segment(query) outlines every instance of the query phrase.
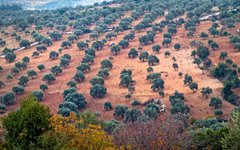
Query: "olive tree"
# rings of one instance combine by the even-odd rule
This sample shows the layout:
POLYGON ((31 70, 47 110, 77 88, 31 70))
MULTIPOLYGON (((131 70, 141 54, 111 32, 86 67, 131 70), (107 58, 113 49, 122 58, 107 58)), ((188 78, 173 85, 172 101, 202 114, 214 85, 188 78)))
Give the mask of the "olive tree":
POLYGON ((47 47, 43 45, 38 45, 36 48, 37 51, 41 53, 45 51, 47 51, 47 47))
POLYGON ((77 30, 74 30, 73 34, 77 35, 78 37, 84 34, 82 30, 81 30, 75 29, 77 30))
POLYGON ((6 45, 6 41, 5 41, 1 39, 0 40, 0 47, 2 47, 6 45))
POLYGON ((96 56, 94 48, 89 48, 85 50, 85 55, 89 55, 93 57, 95 57, 96 56))
POLYGON ((38 53, 40 52, 34 51, 32 55, 32 57, 36 58, 39 57, 40 54, 38 53))
POLYGON ((61 45, 61 47, 65 48, 66 49, 72 46, 72 43, 69 41, 63 41, 61 45))
POLYGON ((63 58, 61 58, 60 61, 60 67, 61 67, 65 68, 69 66, 70 63, 69 59, 63 58))
POLYGON ((113 115, 114 117, 118 118, 119 117, 123 118, 125 114, 128 109, 128 107, 124 105, 117 105, 115 108, 113 115))
POLYGON ((168 48, 169 44, 171 44, 172 40, 169 38, 164 38, 162 44, 163 46, 167 46, 168 48))
POLYGON ((129 42, 126 40, 122 40, 118 43, 119 45, 119 47, 120 45, 122 49, 124 49, 128 47, 129 46, 129 42))
POLYGON ((18 35, 16 37, 15 35, 15 40, 19 42, 22 38, 20 37, 22 36, 18 35))
POLYGON ((196 64, 199 68, 201 63, 202 63, 201 59, 197 58, 194 58, 193 63, 194 64, 196 64))
POLYGON ((78 70, 76 74, 73 76, 75 77, 73 77, 76 82, 79 83, 83 82, 85 80, 85 76, 83 72, 79 70, 78 70))
POLYGON ((20 62, 16 62, 18 63, 15 63, 15 67, 20 70, 25 69, 27 67, 25 63, 20 62))
POLYGON ((156 57, 158 56, 153 55, 149 55, 148 59, 148 63, 151 67, 152 66, 159 63, 160 60, 156 57))
POLYGON ((3 88, 5 86, 4 82, 0 80, 0 88, 3 88))
POLYGON ((76 42, 78 40, 78 36, 73 34, 74 35, 70 35, 68 38, 68 42, 69 41, 73 43, 75 39, 76 42))
POLYGON ((154 79, 152 84, 151 89, 154 91, 164 89, 164 83, 165 83, 163 79, 161 78, 158 78, 154 79))
POLYGON ((15 67, 11 68, 11 73, 12 75, 16 75, 20 73, 19 69, 15 67))
POLYGON ((152 51, 155 53, 159 53, 161 48, 161 46, 159 45, 153 45, 152 47, 152 51))
POLYGON ((150 73, 154 71, 152 67, 151 66, 147 68, 147 72, 150 73))
POLYGON ((58 50, 59 53, 62 53, 63 49, 61 46, 58 50))
POLYGON ((172 65, 175 71, 179 68, 178 64, 177 63, 173 63, 173 65, 172 65))
POLYGON ((102 77, 104 79, 105 79, 109 76, 109 72, 107 68, 103 68, 105 69, 100 69, 97 74, 97 76, 102 77))
POLYGON ((76 114, 78 114, 78 107, 75 103, 71 102, 65 102, 59 105, 59 109, 58 114, 60 114, 64 117, 66 117, 70 116, 70 113, 73 112, 76 114))
POLYGON ((80 63, 82 64, 78 66, 77 69, 78 71, 82 71, 84 73, 89 72, 91 69, 89 64, 85 63, 80 63))
MULTIPOLYGON (((51 39, 47 37, 45 37, 42 39, 42 44, 45 44, 45 45, 41 45, 41 49, 42 49, 42 51, 46 51, 47 49, 46 46, 49 46, 52 45, 52 42, 51 39), (47 45, 45 46, 45 45, 47 45)), ((38 48, 37 49, 38 50, 38 48)), ((39 48, 40 48, 40 47, 39 48)), ((40 50, 40 49, 39 49, 40 50)))
POLYGON ((53 66, 50 70, 53 74, 57 76, 57 75, 62 73, 63 72, 60 66, 54 65, 56 66, 53 66))
POLYGON ((165 57, 168 57, 172 54, 168 51, 165 51, 164 53, 165 57))
POLYGON ((135 37, 135 36, 134 32, 130 32, 130 33, 125 35, 124 37, 124 41, 125 40, 129 41, 134 39, 135 37))
POLYGON ((6 53, 5 56, 5 60, 9 63, 10 63, 14 62, 16 58, 16 54, 13 52, 8 52, 10 53, 6 53))
POLYGON ((221 52, 219 58, 223 60, 227 57, 228 53, 224 51, 225 52, 221 52))
POLYGON ((71 58, 71 55, 67 54, 65 54, 60 58, 64 58, 69 60, 70 62, 71 58))
POLYGON ((42 101, 44 97, 44 93, 43 92, 39 90, 40 91, 33 91, 32 94, 38 101, 42 101))
POLYGON ((0 104, 0 114, 2 114, 6 112, 6 105, 5 105, 1 103, 0 104))
POLYGON ((46 91, 48 88, 49 87, 45 84, 40 84, 39 88, 41 89, 39 90, 46 91))
POLYGON ((104 85, 104 79, 101 77, 95 77, 91 79, 90 82, 92 86, 97 84, 102 85, 104 85))
POLYGON ((26 64, 28 64, 30 62, 30 58, 26 56, 22 58, 22 62, 26 64))
POLYGON ((149 56, 149 53, 147 52, 142 52, 139 56, 139 60, 143 62, 147 61, 149 56))
POLYGON ((154 34, 149 34, 139 37, 139 41, 141 45, 147 45, 151 43, 154 43, 154 38, 155 38, 154 34))
POLYGON ((133 108, 135 109, 128 109, 125 114, 124 118, 124 122, 134 122, 138 120, 139 120, 142 115, 142 114, 140 110, 133 108))
POLYGON ((212 94, 213 91, 212 90, 210 87, 203 87, 201 91, 202 95, 206 97, 207 99, 208 97, 208 95, 212 94))
POLYGON ((51 40, 52 38, 55 42, 56 41, 62 38, 62 36, 58 31, 54 31, 50 33, 51 40))
POLYGON ((102 98, 107 94, 107 90, 106 87, 105 87, 102 85, 96 84, 92 86, 90 90, 90 95, 94 98, 102 98))
POLYGON ((147 80, 151 82, 153 82, 154 79, 161 78, 161 74, 159 73, 151 73, 147 75, 147 80))
POLYGON ((121 74, 121 78, 119 86, 127 87, 131 85, 134 81, 132 79, 131 75, 125 74, 121 74))
POLYGON ((184 84, 190 85, 193 81, 192 76, 188 74, 186 74, 184 78, 184 84))
POLYGON ((102 61, 101 61, 100 65, 101 63, 101 68, 104 69, 104 68, 111 69, 112 69, 113 66, 111 61, 108 59, 106 59, 102 61))
POLYGON ((28 48, 30 46, 30 42, 27 40, 22 40, 19 44, 20 47, 28 48))
POLYGON ((194 93, 198 88, 198 84, 194 82, 192 82, 189 86, 189 87, 194 93))
POLYGON ((13 105, 15 102, 15 96, 13 92, 9 92, 7 93, 2 96, 1 103, 7 106, 9 105, 13 105))
POLYGON ((144 112, 145 116, 146 116, 152 119, 155 119, 159 116, 160 112, 160 107, 157 105, 153 103, 149 103, 148 105, 147 103, 146 109, 145 107, 144 112))
POLYGON ((55 80, 56 82, 56 79, 53 73, 48 73, 50 74, 45 74, 42 79, 44 81, 48 84, 50 84, 54 82, 55 80))
POLYGON ((209 28, 209 31, 212 36, 213 34, 214 39, 216 36, 217 35, 219 35, 219 31, 214 27, 210 27, 212 28, 209 28))
POLYGON ((55 51, 51 51, 49 54, 49 58, 53 60, 57 58, 58 58, 59 54, 55 51))
POLYGON ((138 52, 135 48, 131 48, 128 54, 128 57, 131 58, 136 58, 138 56, 138 52))
POLYGON ((72 92, 74 93, 70 93, 66 95, 64 99, 64 103, 66 102, 70 102, 74 103, 77 107, 79 109, 81 109, 85 107, 87 103, 86 100, 86 99, 82 93, 72 92))
POLYGON ((107 110, 107 111, 112 109, 113 107, 111 102, 105 102, 104 105, 104 109, 107 110))
POLYGON ((28 77, 31 77, 32 79, 36 77, 38 75, 36 71, 34 70, 28 70, 27 73, 28 77))
POLYGON ((41 71, 43 71, 45 68, 46 67, 42 64, 40 64, 36 67, 41 71))
POLYGON ((218 117, 222 116, 223 115, 223 111, 220 109, 218 109, 214 111, 215 116, 218 117))
POLYGON ((25 87, 29 81, 29 80, 28 76, 24 76, 26 75, 22 76, 19 78, 19 82, 17 83, 21 86, 24 86, 25 87))
POLYGON ((177 32, 177 28, 172 27, 168 27, 168 33, 173 34, 171 35, 175 35, 177 32))
POLYGON ((13 76, 10 74, 8 74, 7 73, 6 78, 9 82, 13 79, 13 76))
POLYGON ((216 108, 214 109, 218 109, 222 107, 222 102, 221 98, 216 97, 212 97, 210 101, 209 106, 212 106, 216 108))
POLYGON ((111 50, 112 54, 117 55, 120 51, 121 50, 119 46, 117 45, 113 45, 112 47, 111 45, 111 50))
POLYGON ((219 46, 216 42, 212 42, 210 45, 210 47, 214 50, 218 49, 219 47, 219 46))
POLYGON ((94 57, 90 55, 87 54, 83 57, 82 62, 83 63, 92 64, 94 61, 94 57))
POLYGON ((204 32, 201 32, 200 37, 202 38, 206 38, 210 36, 206 33, 204 32))
POLYGON ((76 88, 77 83, 71 80, 69 81, 68 81, 66 85, 68 85, 71 89, 72 87, 76 88))
POLYGON ((92 43, 92 47, 97 50, 101 50, 102 49, 104 45, 103 41, 96 41, 92 43))
POLYGON ((12 90, 16 95, 20 95, 24 93, 25 90, 23 86, 13 86, 12 90))
POLYGON ((117 25, 114 29, 114 31, 116 34, 120 34, 118 33, 123 31, 122 27, 118 26, 117 25))
POLYGON ((131 101, 131 105, 134 107, 138 105, 141 105, 141 102, 137 101, 139 100, 134 99, 131 101))
POLYGON ((174 49, 179 50, 181 47, 182 46, 178 43, 177 43, 175 44, 174 45, 174 49))
POLYGON ((88 48, 88 43, 86 42, 81 41, 77 43, 77 47, 81 50, 85 50, 84 49, 88 48))
POLYGON ((105 37, 105 38, 111 40, 113 37, 117 37, 116 33, 112 32, 108 33, 105 37))
POLYGON ((94 40, 98 38, 98 33, 96 32, 94 32, 90 34, 90 39, 94 40))

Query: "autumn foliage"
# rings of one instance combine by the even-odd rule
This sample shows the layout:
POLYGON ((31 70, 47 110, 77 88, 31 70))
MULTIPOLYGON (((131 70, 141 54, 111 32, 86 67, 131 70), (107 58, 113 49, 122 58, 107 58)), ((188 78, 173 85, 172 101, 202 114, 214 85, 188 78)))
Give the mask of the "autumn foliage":
POLYGON ((89 124, 86 128, 78 128, 83 122, 83 120, 77 117, 72 113, 69 117, 63 117, 59 115, 53 115, 50 119, 50 124, 53 129, 43 136, 45 138, 52 138, 49 136, 55 135, 56 141, 60 140, 64 137, 64 140, 62 144, 62 148, 78 149, 82 150, 91 149, 116 149, 112 141, 112 137, 108 135, 105 131, 103 131, 102 127, 98 125, 93 125, 89 124))

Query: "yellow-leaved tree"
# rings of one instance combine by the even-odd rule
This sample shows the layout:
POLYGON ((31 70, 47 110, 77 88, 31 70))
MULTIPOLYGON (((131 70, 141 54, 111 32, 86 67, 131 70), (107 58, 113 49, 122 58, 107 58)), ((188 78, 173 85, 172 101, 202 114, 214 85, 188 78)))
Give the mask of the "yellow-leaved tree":
POLYGON ((102 128, 101 126, 97 125, 88 124, 86 127, 82 128, 82 126, 83 120, 79 118, 72 113, 69 117, 63 117, 59 115, 53 115, 50 119, 50 124, 52 128, 52 130, 42 136, 42 143, 44 146, 49 148, 49 146, 53 149, 68 149, 87 150, 113 150, 118 148, 113 144, 112 139, 112 137, 107 134, 102 128))

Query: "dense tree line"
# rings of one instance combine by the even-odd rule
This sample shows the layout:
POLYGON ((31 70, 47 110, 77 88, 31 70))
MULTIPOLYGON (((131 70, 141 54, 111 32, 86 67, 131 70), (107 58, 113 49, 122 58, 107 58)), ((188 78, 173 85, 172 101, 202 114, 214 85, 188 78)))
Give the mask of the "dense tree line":
MULTIPOLYGON (((8 148, 22 148, 27 149, 31 148, 38 149, 49 149, 70 148, 88 149, 92 148, 101 149, 119 149, 120 147, 141 149, 164 148, 172 148, 191 149, 195 148, 202 149, 206 148, 217 149, 234 149, 239 147, 239 121, 240 109, 238 108, 233 110, 230 121, 226 123, 223 123, 213 118, 198 120, 193 120, 190 124, 184 114, 174 114, 166 118, 156 118, 153 113, 158 111, 156 104, 151 103, 147 104, 146 108, 143 115, 139 109, 130 109, 123 105, 116 106, 114 113, 115 117, 119 117, 123 118, 124 122, 120 122, 115 120, 107 121, 100 120, 97 113, 87 110, 81 113, 77 116, 72 113, 64 117, 57 115, 51 115, 49 109, 45 106, 40 104, 34 96, 35 95, 31 95, 24 98, 18 111, 11 112, 3 118, 3 125, 5 138, 1 138, 0 145, 1 149, 8 148), (21 130, 23 126, 25 129, 21 130)), ((68 106, 74 106, 75 102, 70 103, 72 95, 78 94, 73 91, 72 92, 68 91, 65 97, 69 104, 67 103, 61 108, 68 106)), ((184 96, 180 93, 176 92, 169 99, 183 99, 184 96)), ((113 106, 109 103, 105 103, 105 107, 109 109, 113 106)))

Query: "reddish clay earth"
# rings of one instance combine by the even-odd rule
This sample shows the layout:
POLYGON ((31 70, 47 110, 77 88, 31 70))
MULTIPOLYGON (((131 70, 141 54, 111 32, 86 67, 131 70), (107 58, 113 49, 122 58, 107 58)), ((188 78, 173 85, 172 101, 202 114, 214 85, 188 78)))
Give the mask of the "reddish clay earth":
MULTIPOLYGON (((77 85, 77 91, 84 94, 88 103, 86 109, 91 109, 94 111, 99 112, 104 120, 108 120, 113 118, 113 111, 105 111, 103 107, 104 102, 109 101, 115 106, 119 104, 123 104, 131 108, 130 101, 124 97, 128 92, 127 88, 123 88, 119 87, 120 78, 120 73, 124 68, 133 70, 132 79, 136 81, 135 90, 132 96, 143 102, 151 98, 159 98, 158 93, 151 90, 151 84, 146 80, 148 64, 147 62, 141 62, 138 58, 132 59, 128 58, 128 53, 130 49, 134 47, 137 48, 140 46, 138 39, 141 35, 144 35, 150 28, 142 32, 136 32, 134 41, 130 41, 130 45, 128 48, 121 50, 120 54, 116 56, 112 55, 108 46, 111 43, 118 43, 129 31, 125 31, 119 34, 118 37, 108 41, 102 50, 96 52, 96 57, 94 62, 91 66, 91 71, 85 75, 86 78, 84 82, 77 85), (89 82, 91 78, 95 77, 100 67, 100 62, 105 59, 109 58, 111 55, 113 58, 113 66, 109 78, 105 80, 105 85, 107 88, 107 95, 102 99, 93 99, 89 94, 91 86, 89 82)), ((214 109, 208 106, 211 99, 205 99, 201 94, 201 88, 209 86, 213 89, 213 94, 210 96, 220 96, 220 91, 223 86, 220 81, 212 77, 207 73, 203 74, 201 70, 197 66, 192 63, 193 60, 190 55, 194 48, 190 47, 190 42, 195 39, 199 39, 199 34, 204 31, 207 32, 207 29, 211 26, 211 22, 206 21, 197 26, 197 31, 193 38, 189 38, 186 36, 187 32, 183 27, 178 28, 178 32, 173 38, 172 44, 168 48, 164 47, 161 49, 160 53, 155 55, 161 60, 159 64, 153 67, 155 72, 166 72, 168 76, 162 75, 165 82, 165 96, 163 100, 166 105, 167 110, 166 114, 170 114, 170 103, 168 98, 175 90, 184 93, 186 99, 185 103, 191 107, 190 116, 193 118, 206 118, 214 115, 214 109), (188 73, 192 76, 194 81, 198 83, 199 89, 194 94, 189 88, 183 84, 183 77, 181 78, 177 75, 180 71, 184 74, 188 73), (172 57, 176 57, 179 67, 178 71, 175 71, 172 66, 173 62, 172 57), (174 43, 180 43, 182 47, 178 52, 173 47, 174 43), (163 55, 166 50, 171 51, 171 56, 167 58, 163 55)), ((42 78, 43 75, 50 72, 50 68, 55 65, 59 65, 59 59, 53 60, 49 60, 49 53, 52 49, 56 51, 60 48, 62 41, 67 39, 67 35, 64 35, 62 40, 54 42, 52 46, 48 47, 48 51, 41 54, 39 58, 31 58, 30 62, 27 69, 20 72, 20 75, 14 76, 13 81, 9 82, 7 81, 5 76, 10 73, 10 69, 14 66, 14 63, 6 63, 3 58, 0 59, 0 63, 4 69, 0 78, 7 86, 1 89, 0 90, 0 96, 7 92, 11 91, 12 87, 18 83, 18 78, 27 73, 27 70, 33 69, 37 71, 38 75, 35 79, 29 81, 29 82, 25 89, 25 94, 17 97, 17 101, 15 105, 6 107, 8 112, 18 108, 21 98, 35 90, 39 90, 39 85, 43 83, 42 78), (38 71, 37 65, 44 64, 47 68, 42 72, 38 71)), ((56 77, 56 82, 49 85, 49 89, 45 92, 45 96, 42 103, 50 107, 50 108, 53 113, 57 113, 59 104, 63 102, 63 91, 69 87, 66 84, 73 76, 76 72, 76 68, 81 62, 84 55, 84 51, 80 51, 77 47, 75 42, 71 48, 63 50, 59 57, 67 53, 73 57, 69 67, 63 70, 62 74, 56 77)), ((233 46, 229 45, 229 37, 216 37, 214 40, 220 45, 220 49, 212 52, 211 58, 216 65, 219 61, 218 57, 221 51, 227 50, 229 57, 233 59, 235 63, 240 65, 239 54, 233 50, 233 46)), ((30 57, 37 47, 33 47, 22 51, 16 52, 17 58, 15 62, 21 61, 24 56, 30 57)), ((227 102, 223 101, 222 109, 225 117, 228 117, 234 106, 227 102)), ((163 39, 162 35, 166 32, 166 28, 163 33, 157 33, 155 39, 155 44, 161 45, 163 39)), ((152 45, 148 45, 146 46, 142 46, 144 50, 152 54, 152 45)), ((89 34, 80 37, 79 41, 84 41, 89 38, 89 34)), ((142 20, 142 18, 133 22, 132 25, 135 25, 142 20)), ((154 22, 160 22, 164 17, 160 17, 154 22)), ((111 26, 118 26, 119 20, 118 21, 111 26)), ((102 35, 98 38, 101 39, 106 35, 102 35)), ((128 12, 125 17, 131 16, 128 12)), ((139 109, 143 109, 143 106, 138 106, 139 109)), ((95 28, 93 26, 89 28, 95 28)))
MULTIPOLYGON (((0 38, 1 38, 6 41, 6 45, 4 47, 0 47, 0 52, 6 47, 11 48, 9 49, 19 48, 20 46, 19 47, 19 42, 14 39, 14 37, 11 37, 11 33, 15 32, 15 30, 11 27, 9 27, 3 30, 8 33, 10 34, 8 36, 0 34, 0 38)), ((34 40, 31 35, 32 34, 27 34, 27 35, 23 32, 17 32, 16 31, 17 35, 21 36, 22 39, 25 39, 31 41, 29 42, 34 42, 34 40)), ((44 36, 47 36, 47 32, 51 32, 53 30, 47 29, 43 28, 45 29, 39 31, 38 33, 44 36)), ((36 28, 34 27, 30 27, 32 28, 27 29, 31 32, 36 28)))

